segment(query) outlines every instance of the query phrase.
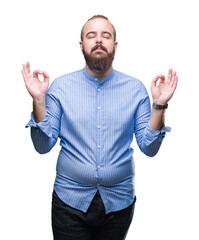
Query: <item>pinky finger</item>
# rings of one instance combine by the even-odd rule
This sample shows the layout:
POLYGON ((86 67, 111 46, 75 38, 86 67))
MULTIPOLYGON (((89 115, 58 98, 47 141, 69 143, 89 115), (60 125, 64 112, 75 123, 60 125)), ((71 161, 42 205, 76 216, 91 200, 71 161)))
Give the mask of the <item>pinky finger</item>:
POLYGON ((176 89, 178 82, 178 76, 175 76, 175 78, 173 82, 171 87, 175 89, 176 89))
POLYGON ((25 74, 24 70, 21 70, 22 75, 25 81, 25 74))
POLYGON ((24 70, 21 70, 21 72, 26 86, 27 81, 27 78, 25 73, 24 70))

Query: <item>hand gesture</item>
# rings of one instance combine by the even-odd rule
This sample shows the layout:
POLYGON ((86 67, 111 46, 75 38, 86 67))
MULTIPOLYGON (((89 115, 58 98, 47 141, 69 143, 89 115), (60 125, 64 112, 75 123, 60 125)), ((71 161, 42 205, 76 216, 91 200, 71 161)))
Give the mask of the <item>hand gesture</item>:
POLYGON ((161 105, 166 105, 169 101, 173 95, 177 86, 178 78, 176 72, 171 69, 169 69, 168 74, 167 81, 165 81, 165 77, 162 75, 158 75, 152 80, 151 89, 152 96, 154 104, 155 103, 161 105), (160 79, 160 81, 158 84, 158 80, 160 79))
POLYGON ((25 64, 23 64, 23 68, 21 71, 24 79, 25 85, 29 93, 32 97, 33 99, 37 99, 38 100, 44 98, 48 90, 49 84, 49 76, 47 73, 40 70, 37 70, 33 72, 33 75, 31 75, 30 70, 30 64, 28 61, 25 66, 25 64), (43 81, 40 81, 38 75, 43 75, 44 79, 43 81))

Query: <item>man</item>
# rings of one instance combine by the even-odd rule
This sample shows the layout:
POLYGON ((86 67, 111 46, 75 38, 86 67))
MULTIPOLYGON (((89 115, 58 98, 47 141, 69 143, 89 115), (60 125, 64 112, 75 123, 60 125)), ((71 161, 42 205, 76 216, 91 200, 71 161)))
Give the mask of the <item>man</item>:
POLYGON ((143 84, 138 80, 113 69, 112 64, 117 46, 115 29, 106 17, 98 15, 88 20, 82 28, 80 46, 85 58, 86 64, 84 69, 65 75, 54 80, 49 89, 49 77, 46 72, 38 70, 33 72, 33 77, 30 72, 30 64, 23 65, 22 72, 26 87, 33 99, 33 113, 27 127, 31 127, 31 135, 35 149, 41 154, 49 152, 59 138, 62 147, 58 158, 52 204, 52 224, 54 239, 58 240, 71 239, 80 240, 89 239, 109 239, 120 240, 125 238, 133 216, 136 198, 134 188, 134 169, 133 150, 130 146, 134 133, 140 150, 149 156, 154 156, 158 151, 166 132, 171 130, 164 126, 164 114, 170 100, 176 88, 178 78, 171 68, 166 81, 164 75, 158 75, 152 80, 151 90, 153 101, 153 107, 151 112, 149 96, 143 84), (39 74, 44 76, 44 81, 40 81, 38 77, 39 74))

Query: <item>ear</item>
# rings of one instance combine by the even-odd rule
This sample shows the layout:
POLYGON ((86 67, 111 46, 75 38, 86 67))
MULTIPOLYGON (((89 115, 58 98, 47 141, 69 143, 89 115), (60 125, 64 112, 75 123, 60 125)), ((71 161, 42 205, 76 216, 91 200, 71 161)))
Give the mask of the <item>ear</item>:
POLYGON ((115 51, 116 51, 118 44, 118 42, 116 42, 114 43, 115 51))
POLYGON ((79 42, 81 51, 83 51, 83 42, 81 41, 79 42))

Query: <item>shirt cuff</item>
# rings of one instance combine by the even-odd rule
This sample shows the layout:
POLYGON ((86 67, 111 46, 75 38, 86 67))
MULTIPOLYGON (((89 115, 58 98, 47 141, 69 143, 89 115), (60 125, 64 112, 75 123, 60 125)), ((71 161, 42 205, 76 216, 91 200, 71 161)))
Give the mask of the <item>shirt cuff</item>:
POLYGON ((49 122, 48 118, 49 118, 47 114, 46 115, 44 120, 38 123, 36 123, 32 112, 31 115, 31 120, 29 121, 25 127, 27 128, 30 127, 38 128, 39 129, 43 132, 49 137, 52 137, 52 130, 50 125, 49 122))
POLYGON ((166 133, 166 132, 170 132, 171 130, 171 128, 167 126, 162 126, 164 127, 160 130, 153 130, 150 125, 150 123, 148 123, 145 130, 145 142, 147 146, 149 145, 158 138, 159 138, 161 142, 164 137, 165 137, 166 133))

